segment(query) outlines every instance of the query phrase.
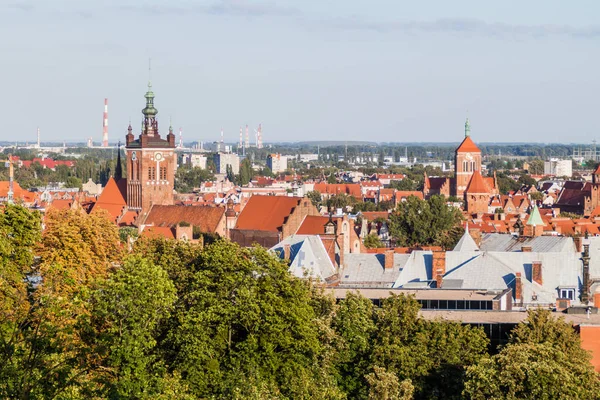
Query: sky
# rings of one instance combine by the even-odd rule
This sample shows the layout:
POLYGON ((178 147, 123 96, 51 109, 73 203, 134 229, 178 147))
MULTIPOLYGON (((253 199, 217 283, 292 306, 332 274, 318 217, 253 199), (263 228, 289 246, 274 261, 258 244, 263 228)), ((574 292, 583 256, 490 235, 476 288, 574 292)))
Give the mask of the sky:
POLYGON ((504 0, 500 1, 436 0, 411 1, 389 0, 282 0, 276 1, 224 0, 0 0, 0 141, 35 141, 38 126, 43 141, 101 141, 104 98, 109 98, 109 141, 124 140, 129 120, 139 134, 151 59, 151 77, 161 133, 167 133, 170 119, 176 132, 182 127, 184 141, 215 141, 223 128, 226 142, 238 142, 240 127, 249 124, 251 132, 262 122, 264 142, 319 140, 364 140, 382 142, 459 142, 463 136, 465 117, 471 120, 471 135, 476 142, 589 143, 599 137, 600 79, 600 2, 596 0, 504 0))

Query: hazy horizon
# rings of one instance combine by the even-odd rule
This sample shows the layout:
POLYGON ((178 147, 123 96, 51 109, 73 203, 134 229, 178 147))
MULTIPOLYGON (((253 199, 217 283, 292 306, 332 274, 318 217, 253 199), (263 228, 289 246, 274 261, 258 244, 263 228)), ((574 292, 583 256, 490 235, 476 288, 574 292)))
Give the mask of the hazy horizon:
POLYGON ((470 117, 472 138, 479 143, 591 143, 598 131, 597 112, 600 28, 597 19, 600 3, 589 0, 570 4, 556 0, 527 2, 507 1, 497 4, 475 1, 408 3, 385 0, 376 4, 334 0, 327 2, 291 0, 287 2, 160 0, 140 2, 108 0, 102 2, 63 0, 48 2, 29 0, 7 0, 0 2, 0 34, 9 39, 0 43, 4 56, 0 68, 4 81, 0 105, 5 119, 0 141, 34 143, 39 125, 43 141, 85 142, 90 135, 97 144, 101 141, 104 97, 109 99, 109 142, 123 141, 130 118, 136 133, 139 129, 148 77, 148 59, 152 57, 152 81, 161 133, 167 133, 170 116, 176 131, 183 127, 184 142, 217 140, 223 127, 226 142, 237 142, 241 125, 250 124, 250 132, 262 122, 264 142, 295 142, 329 140, 347 141, 455 143, 463 138, 465 117, 470 117))

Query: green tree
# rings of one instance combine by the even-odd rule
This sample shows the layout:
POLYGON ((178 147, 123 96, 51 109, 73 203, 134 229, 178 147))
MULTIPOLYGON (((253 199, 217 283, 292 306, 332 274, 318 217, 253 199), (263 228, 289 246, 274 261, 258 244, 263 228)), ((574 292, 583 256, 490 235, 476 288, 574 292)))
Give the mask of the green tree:
POLYGON ((456 208, 447 205, 443 196, 436 195, 427 200, 422 200, 414 196, 409 196, 407 200, 399 204, 397 211, 391 214, 390 219, 390 233, 396 240, 397 244, 403 246, 426 245, 442 245, 447 248, 453 247, 454 241, 458 239, 456 230, 462 218, 460 211, 456 208), (447 240, 450 235, 451 240, 447 240))
POLYGON ((410 380, 404 380, 401 384, 398 380, 397 376, 393 373, 388 372, 382 367, 375 366, 373 372, 365 376, 370 387, 368 399, 371 400, 412 400, 414 388, 410 380))
POLYGON ((368 234, 364 239, 364 246, 367 248, 379 248, 384 247, 383 244, 379 238, 380 237, 376 234, 368 234))
POLYGON ((101 357, 94 366, 93 385, 88 389, 94 394, 109 398, 154 398, 161 389, 161 378, 166 374, 156 348, 159 323, 169 317, 176 298, 174 286, 163 269, 138 256, 131 256, 94 292, 92 301, 93 305, 88 340, 92 353, 101 357))
POLYGON ((322 332, 315 323, 319 318, 312 306, 313 295, 306 282, 291 277, 284 262, 275 258, 263 248, 244 249, 227 241, 217 241, 203 250, 196 264, 196 270, 189 281, 190 288, 185 297, 184 304, 175 317, 178 322, 177 327, 168 335, 169 341, 164 345, 174 351, 172 366, 181 372, 197 397, 240 398, 247 393, 259 393, 262 398, 300 398, 333 399, 341 397, 330 372, 331 365, 323 364, 327 350, 320 341, 322 332))
POLYGON ((253 170, 251 161, 247 158, 246 158, 241 162, 240 167, 240 171, 239 175, 238 184, 243 186, 248 184, 252 179, 254 174, 254 170, 253 170))
POLYGON ((314 190, 306 193, 306 196, 310 199, 312 204, 316 207, 320 207, 322 201, 321 198, 321 193, 315 190, 314 190))
POLYGON ((338 384, 350 399, 367 399, 368 391, 367 383, 364 376, 369 366, 372 349, 373 338, 376 330, 374 319, 374 309, 372 301, 353 292, 348 292, 346 298, 340 301, 331 324, 338 336, 338 355, 336 365, 338 372, 338 384))
POLYGON ((566 323, 563 318, 554 318, 548 310, 529 311, 527 319, 512 332, 508 344, 496 355, 484 358, 478 363, 469 367, 463 395, 475 399, 596 399, 600 390, 600 379, 590 362, 591 355, 581 348, 580 340, 570 324, 566 323))
POLYGON ((410 378, 415 390, 415 398, 433 398, 456 399, 460 398, 463 383, 465 368, 476 363, 487 351, 488 340, 482 330, 460 325, 459 323, 440 321, 426 321, 418 316, 420 306, 413 297, 402 295, 394 295, 382 301, 382 307, 376 315, 376 334, 373 347, 372 365, 385 368, 387 372, 395 374, 400 382, 410 378))

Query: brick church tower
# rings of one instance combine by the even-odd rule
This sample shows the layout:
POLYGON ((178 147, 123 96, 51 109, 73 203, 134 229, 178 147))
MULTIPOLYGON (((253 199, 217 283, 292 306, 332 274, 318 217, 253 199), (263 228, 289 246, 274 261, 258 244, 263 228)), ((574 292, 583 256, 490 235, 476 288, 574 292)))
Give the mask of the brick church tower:
POLYGON ((174 201, 173 193, 174 185, 174 177, 176 165, 175 144, 175 137, 171 126, 165 140, 160 137, 156 115, 158 111, 154 106, 154 95, 150 81, 145 95, 146 101, 146 106, 142 111, 143 115, 142 132, 135 140, 130 123, 126 137, 127 171, 127 207, 132 210, 139 210, 141 216, 146 216, 152 205, 172 205, 174 201))
POLYGON ((480 149, 475 145, 470 136, 470 125, 468 117, 465 123, 465 138, 456 150, 455 153, 455 187, 452 191, 454 196, 459 198, 463 198, 468 185, 475 171, 481 172, 482 157, 480 149))

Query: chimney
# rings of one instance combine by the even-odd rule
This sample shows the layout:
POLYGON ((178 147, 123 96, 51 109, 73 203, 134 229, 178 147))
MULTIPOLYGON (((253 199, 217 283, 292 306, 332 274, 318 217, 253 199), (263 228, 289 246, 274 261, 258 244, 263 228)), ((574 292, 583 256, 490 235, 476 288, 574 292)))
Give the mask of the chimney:
POLYGON ((515 299, 515 303, 520 304, 521 304, 522 300, 522 288, 521 273, 517 271, 515 279, 515 293, 514 295, 515 299))
POLYGON ((386 250, 384 253, 384 267, 386 270, 391 269, 393 268, 394 262, 394 250, 392 249, 390 250, 386 250))
POLYGON ((291 252, 291 245, 289 244, 284 244, 284 250, 283 252, 284 260, 288 261, 290 260, 291 252))
POLYGON ((541 261, 533 261, 532 264, 532 280, 540 285, 544 284, 543 283, 542 276, 542 265, 541 261))
POLYGON ((436 288, 442 288, 443 276, 443 270, 440 268, 439 267, 436 271, 436 288))
POLYGON ((580 236, 574 236, 573 239, 576 249, 577 252, 580 253, 582 252, 582 248, 583 238, 580 236))
POLYGON ((433 279, 436 279, 437 274, 441 269, 441 275, 445 275, 446 269, 445 251, 435 250, 437 251, 433 251, 432 258, 432 263, 433 279))
POLYGON ((532 247, 528 245, 525 245, 521 247, 521 251, 524 252, 532 252, 532 247))

